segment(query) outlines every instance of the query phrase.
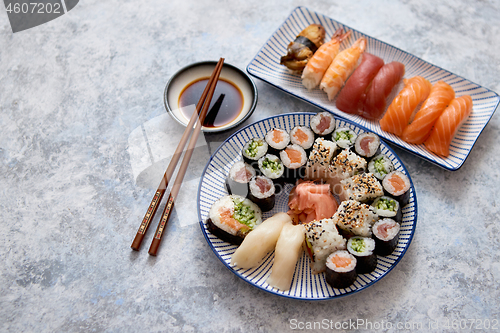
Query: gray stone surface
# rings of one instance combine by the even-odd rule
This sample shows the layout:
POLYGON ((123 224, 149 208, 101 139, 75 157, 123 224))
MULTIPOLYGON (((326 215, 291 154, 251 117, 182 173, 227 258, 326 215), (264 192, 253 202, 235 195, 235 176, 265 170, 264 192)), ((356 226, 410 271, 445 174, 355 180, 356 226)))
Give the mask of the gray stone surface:
MULTIPOLYGON (((500 330, 499 204, 498 199, 500 148, 498 144, 499 118, 497 112, 481 135, 464 166, 456 172, 445 171, 395 147, 410 172, 417 190, 419 213, 415 238, 403 259, 389 275, 363 292, 334 301, 304 302, 274 296, 245 283, 224 267, 208 246, 197 223, 195 192, 203 168, 212 152, 227 134, 212 135, 210 148, 200 141, 158 257, 150 257, 146 251, 153 234, 151 229, 140 252, 132 252, 129 247, 169 158, 160 152, 149 169, 139 175, 133 166, 140 162, 131 151, 141 137, 132 135, 137 128, 164 124, 169 136, 158 138, 158 145, 175 146, 184 128, 165 116, 162 97, 165 84, 172 74, 189 63, 226 57, 226 61, 244 70, 261 46, 297 5, 304 5, 495 91, 500 91, 500 2, 490 0, 480 1, 325 1, 209 1, 88 1, 81 1, 71 12, 46 24, 13 35, 3 5, 0 11, 0 210, 2 226, 0 233, 0 331, 17 332, 155 331, 202 332, 271 332, 292 330, 295 323, 360 320, 395 325, 382 331, 406 331, 395 324, 423 325, 407 331, 458 331, 450 326, 454 320, 488 320, 500 330)), ((310 106, 258 80, 259 105, 247 124, 281 112, 315 110, 310 106)))

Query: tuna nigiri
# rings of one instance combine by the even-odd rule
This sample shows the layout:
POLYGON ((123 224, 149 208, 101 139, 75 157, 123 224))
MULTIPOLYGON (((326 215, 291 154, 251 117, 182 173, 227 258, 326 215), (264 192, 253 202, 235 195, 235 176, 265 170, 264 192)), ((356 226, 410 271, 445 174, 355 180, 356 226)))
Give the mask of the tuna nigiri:
POLYGON ((360 64, 349 78, 337 97, 336 104, 337 108, 345 112, 353 114, 358 114, 359 106, 362 96, 366 93, 367 88, 380 69, 384 65, 384 61, 380 58, 367 52, 363 53, 362 60, 360 64))
POLYGON ((417 106, 428 97, 432 86, 429 81, 420 76, 417 76, 405 81, 405 86, 392 102, 383 118, 379 121, 381 129, 387 132, 394 133, 400 137, 404 129, 408 124, 411 117, 417 106))
POLYGON ((320 88, 327 93, 329 100, 333 100, 344 84, 345 80, 350 76, 358 64, 358 61, 361 55, 365 51, 366 45, 366 38, 361 37, 349 48, 344 50, 337 55, 329 66, 322 79, 320 84, 320 88))
POLYGON ((318 86, 324 74, 339 51, 340 45, 341 42, 350 35, 350 31, 344 34, 342 28, 340 28, 335 33, 330 41, 322 45, 314 54, 305 67, 302 74, 302 83, 306 88, 310 90, 318 86))
POLYGON ((425 146, 434 153, 444 156, 449 156, 449 146, 458 129, 471 113, 473 104, 472 99, 468 94, 454 99, 438 118, 431 132, 429 137, 425 142, 425 146))
POLYGON ((432 86, 429 96, 424 102, 412 121, 404 130, 401 137, 405 142, 416 144, 421 144, 426 140, 429 135, 433 125, 444 110, 455 97, 455 93, 452 87, 443 81, 439 81, 432 86))
POLYGON ((400 81, 404 75, 405 71, 405 68, 403 64, 399 62, 392 62, 387 64, 386 64, 380 69, 375 77, 372 81, 365 96, 363 96, 362 106, 362 110, 360 110, 360 115, 366 119, 375 120, 381 117, 386 108, 386 100, 394 88, 400 81))

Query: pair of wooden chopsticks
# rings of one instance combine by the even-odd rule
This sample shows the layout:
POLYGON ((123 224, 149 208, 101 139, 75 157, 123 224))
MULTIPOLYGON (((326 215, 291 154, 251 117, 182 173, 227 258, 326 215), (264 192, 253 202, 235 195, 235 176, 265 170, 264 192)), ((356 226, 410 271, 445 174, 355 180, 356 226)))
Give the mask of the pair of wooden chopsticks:
POLYGON ((196 112, 193 113, 166 171, 142 221, 131 247, 134 250, 139 251, 143 239, 152 219, 156 212, 168 186, 169 181, 172 176, 195 123, 196 125, 180 167, 177 176, 173 185, 149 250, 150 255, 156 256, 165 228, 167 224, 176 198, 178 194, 186 171, 202 126, 212 99, 225 58, 220 58, 196 107, 196 112))

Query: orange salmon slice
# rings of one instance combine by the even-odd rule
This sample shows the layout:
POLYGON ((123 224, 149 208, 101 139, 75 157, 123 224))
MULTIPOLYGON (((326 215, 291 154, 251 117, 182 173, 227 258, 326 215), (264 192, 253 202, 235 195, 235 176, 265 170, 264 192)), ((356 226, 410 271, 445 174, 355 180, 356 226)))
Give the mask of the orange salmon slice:
POLYGON ((236 231, 240 230, 241 229, 246 226, 242 224, 233 218, 232 215, 233 214, 230 209, 225 208, 221 208, 223 209, 219 210, 221 222, 227 225, 232 229, 236 231))
POLYGON ((306 133, 299 128, 298 128, 295 133, 295 136, 297 140, 301 143, 303 143, 307 141, 308 137, 306 133))
POLYGON ((273 130, 273 139, 272 139, 275 143, 279 143, 283 141, 283 135, 281 131, 277 130, 273 130))
POLYGON ((302 154, 297 150, 292 148, 288 148, 284 151, 286 152, 291 163, 300 163, 302 154))
POLYGON ((395 174, 389 179, 388 180, 391 184, 396 192, 402 191, 404 189, 405 185, 405 184, 404 180, 400 178, 397 174, 395 174))
POLYGON ((351 259, 349 258, 342 257, 338 255, 331 258, 331 262, 337 266, 335 267, 340 267, 344 268, 348 266, 351 262, 351 259))

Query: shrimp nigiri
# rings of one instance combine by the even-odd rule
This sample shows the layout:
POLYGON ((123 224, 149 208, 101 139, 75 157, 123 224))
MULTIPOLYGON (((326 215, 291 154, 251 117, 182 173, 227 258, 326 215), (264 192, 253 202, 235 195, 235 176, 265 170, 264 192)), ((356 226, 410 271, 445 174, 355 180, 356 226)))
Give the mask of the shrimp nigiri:
POLYGON ((320 88, 327 93, 329 100, 333 100, 342 87, 347 78, 348 78, 357 66, 359 58, 366 48, 366 38, 361 37, 349 48, 342 51, 336 56, 327 70, 322 79, 320 84, 320 88))
POLYGON ((419 104, 427 98, 430 92, 432 85, 428 80, 420 76, 416 76, 405 81, 405 86, 399 93, 389 106, 387 111, 379 122, 381 129, 387 132, 393 133, 400 136, 407 125, 414 111, 419 104))
POLYGON ((341 42, 350 35, 350 31, 343 33, 342 27, 335 32, 335 33, 330 41, 322 45, 314 54, 305 67, 302 74, 302 83, 306 88, 310 90, 318 86, 324 74, 333 60, 338 54, 341 42))
POLYGON ((460 97, 453 99, 449 105, 438 118, 433 128, 429 137, 425 142, 425 146, 434 153, 447 157, 449 154, 449 146, 458 129, 471 113, 473 104, 472 99, 468 94, 460 97))
POLYGON ((432 86, 429 96, 424 102, 412 121, 404 130, 401 137, 406 142, 416 144, 421 144, 426 140, 429 135, 433 125, 444 110, 455 97, 455 93, 452 87, 443 81, 439 81, 432 86))

